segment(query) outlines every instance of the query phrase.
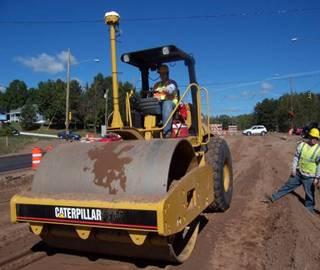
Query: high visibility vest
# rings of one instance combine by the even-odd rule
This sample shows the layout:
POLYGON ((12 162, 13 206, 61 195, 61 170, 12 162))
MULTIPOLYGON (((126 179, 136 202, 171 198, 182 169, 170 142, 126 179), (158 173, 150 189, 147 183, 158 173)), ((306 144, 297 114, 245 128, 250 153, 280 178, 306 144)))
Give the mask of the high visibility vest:
POLYGON ((298 165, 299 170, 304 173, 310 174, 311 175, 315 175, 316 173, 317 166, 316 161, 318 158, 320 154, 320 146, 317 144, 310 146, 309 144, 302 142, 302 146, 299 160, 298 165))
MULTIPOLYGON (((167 86, 170 84, 174 84, 176 87, 177 88, 176 84, 173 81, 169 80, 165 83, 159 82, 154 90, 154 97, 161 101, 163 101, 167 99, 167 91, 165 91, 167 86)), ((176 106, 177 102, 178 104, 178 99, 176 94, 174 94, 174 99, 172 100, 176 106)))

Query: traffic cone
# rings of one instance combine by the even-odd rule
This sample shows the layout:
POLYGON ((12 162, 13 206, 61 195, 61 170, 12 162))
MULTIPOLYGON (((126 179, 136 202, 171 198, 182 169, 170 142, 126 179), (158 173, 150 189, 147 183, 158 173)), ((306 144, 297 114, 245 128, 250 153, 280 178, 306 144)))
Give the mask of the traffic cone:
POLYGON ((48 145, 45 150, 45 152, 49 152, 53 150, 53 146, 52 145, 48 145))
POLYGON ((32 150, 32 169, 35 170, 37 169, 40 163, 42 156, 42 149, 39 147, 34 147, 32 150))

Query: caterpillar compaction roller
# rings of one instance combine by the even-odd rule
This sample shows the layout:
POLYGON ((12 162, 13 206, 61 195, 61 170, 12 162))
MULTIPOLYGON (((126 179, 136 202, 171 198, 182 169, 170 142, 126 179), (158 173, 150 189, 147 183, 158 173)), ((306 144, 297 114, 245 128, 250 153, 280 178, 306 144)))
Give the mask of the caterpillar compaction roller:
POLYGON ((195 62, 192 56, 171 45, 123 54, 121 60, 140 69, 142 83, 141 98, 133 104, 132 95, 127 94, 124 107, 126 121, 121 118, 118 89, 115 36, 120 16, 115 12, 106 12, 105 21, 110 29, 113 89, 113 111, 111 125, 107 131, 117 135, 117 140, 89 144, 79 143, 63 144, 44 156, 34 178, 31 190, 15 195, 11 200, 11 218, 14 223, 25 222, 30 224, 31 231, 42 238, 51 247, 121 256, 159 260, 181 263, 189 257, 195 245, 199 229, 200 217, 203 212, 225 211, 230 207, 233 185, 232 162, 229 148, 224 140, 211 136, 208 126, 208 115, 203 116, 201 112, 201 97, 208 97, 208 92, 197 84, 195 73, 195 62), (183 60, 188 71, 190 83, 169 117, 175 119, 174 124, 179 127, 171 138, 164 138, 162 129, 171 122, 161 123, 161 103, 153 98, 149 86, 149 71, 155 71, 161 64, 183 60), (178 115, 182 104, 187 105, 188 110, 183 120, 178 115), (191 98, 189 104, 184 101, 188 93, 191 98), (180 127, 184 127, 185 133, 181 133, 180 127))

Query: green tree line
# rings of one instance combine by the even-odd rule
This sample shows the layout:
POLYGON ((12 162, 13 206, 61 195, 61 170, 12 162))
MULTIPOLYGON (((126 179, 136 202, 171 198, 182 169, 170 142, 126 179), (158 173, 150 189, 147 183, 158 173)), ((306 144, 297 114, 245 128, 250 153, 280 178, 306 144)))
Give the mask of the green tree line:
MULTIPOLYGON (((269 131, 276 131, 287 132, 292 124, 294 128, 303 127, 313 122, 320 122, 320 94, 314 93, 309 91, 301 93, 285 94, 277 99, 269 99, 267 98, 256 104, 252 113, 235 116, 221 115, 210 117, 210 123, 221 123, 225 129, 230 125, 238 125, 238 129, 245 129, 255 124, 261 124, 266 126, 269 131)), ((0 92, 0 112, 8 112, 13 109, 23 108, 26 127, 30 127, 35 116, 35 108, 37 108, 37 112, 43 115, 52 126, 60 128, 64 127, 65 121, 66 83, 60 79, 56 80, 40 81, 36 88, 28 88, 25 82, 18 80, 13 80, 9 85, 4 92, 0 92)), ((77 80, 72 80, 70 84, 70 110, 72 114, 71 128, 88 128, 104 124, 106 101, 104 97, 106 89, 109 89, 108 102, 108 116, 112 111, 112 78, 98 73, 94 78, 92 84, 87 84, 83 88, 77 80)), ((124 104, 125 95, 127 91, 133 90, 133 86, 127 82, 119 82, 120 103, 124 104)), ((121 106, 122 112, 124 116, 124 106, 121 106)))
POLYGON ((269 99, 267 98, 256 104, 254 108, 253 113, 235 116, 221 115, 209 118, 211 123, 221 123, 225 129, 230 125, 238 125, 238 129, 246 129, 253 125, 258 124, 265 125, 268 130, 273 131, 287 132, 291 127, 296 128, 300 128, 315 122, 320 123, 320 94, 319 94, 308 91, 301 93, 285 94, 277 99, 269 99))
MULTIPOLYGON (((23 107, 23 112, 29 119, 33 119, 35 113, 34 108, 37 107, 37 112, 44 116, 51 125, 58 128, 63 128, 65 124, 66 88, 66 82, 59 79, 55 80, 40 81, 36 88, 28 88, 25 82, 20 80, 12 80, 4 92, 0 92, 0 111, 4 112, 23 107)), ((69 107, 72 114, 71 128, 86 128, 95 126, 99 126, 105 122, 105 116, 106 100, 104 97, 106 90, 109 89, 108 100, 108 116, 112 111, 112 78, 109 76, 106 77, 99 73, 94 78, 91 84, 87 84, 83 87, 75 80, 70 81, 70 92, 69 107)), ((133 90, 133 86, 127 82, 119 82, 119 87, 120 103, 124 104, 126 92, 133 90)))

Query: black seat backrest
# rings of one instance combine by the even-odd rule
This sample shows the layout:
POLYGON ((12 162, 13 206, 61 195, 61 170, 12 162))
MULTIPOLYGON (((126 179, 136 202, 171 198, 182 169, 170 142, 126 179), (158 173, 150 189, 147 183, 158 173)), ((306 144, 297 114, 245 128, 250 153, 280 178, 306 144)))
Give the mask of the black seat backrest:
POLYGON ((161 115, 161 106, 159 101, 155 98, 141 98, 140 101, 139 108, 140 112, 144 115, 161 115))

